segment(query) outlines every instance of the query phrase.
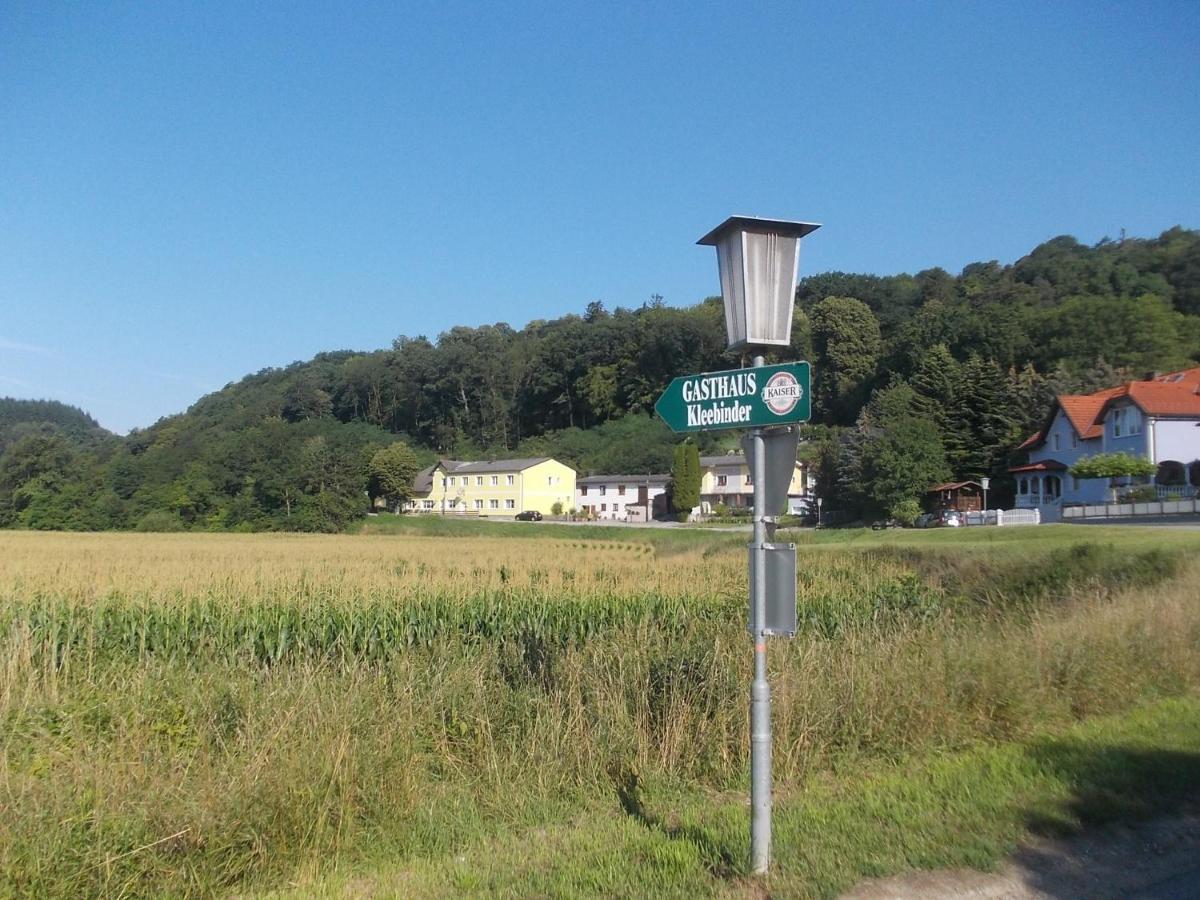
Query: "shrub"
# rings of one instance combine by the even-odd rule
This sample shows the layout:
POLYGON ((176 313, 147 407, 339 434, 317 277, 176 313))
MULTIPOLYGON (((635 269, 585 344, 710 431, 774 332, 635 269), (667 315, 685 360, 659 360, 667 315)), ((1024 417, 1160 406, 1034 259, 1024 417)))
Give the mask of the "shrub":
POLYGON ((152 510, 144 515, 137 523, 136 530, 140 532, 179 532, 185 530, 185 526, 177 514, 164 510, 152 510))
POLYGON ((921 508, 918 502, 914 499, 906 499, 895 504, 888 510, 889 516, 897 521, 902 525, 908 527, 912 526, 916 519, 921 513, 921 508))

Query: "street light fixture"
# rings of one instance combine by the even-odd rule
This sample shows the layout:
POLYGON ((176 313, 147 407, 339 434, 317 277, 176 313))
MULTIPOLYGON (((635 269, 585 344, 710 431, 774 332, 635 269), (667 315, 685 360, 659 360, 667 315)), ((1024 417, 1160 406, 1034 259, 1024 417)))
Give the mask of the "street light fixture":
MULTIPOLYGON (((767 347, 790 345, 800 239, 821 226, 814 223, 732 216, 697 242, 716 247, 725 315, 729 349, 751 347, 754 368, 765 366, 764 352, 767 347)), ((768 505, 766 478, 767 434, 761 426, 751 430, 748 447, 754 480, 754 510, 750 573, 750 600, 754 647, 754 678, 751 690, 751 869, 756 874, 766 874, 770 864, 771 826, 771 745, 770 690, 767 678, 767 554, 782 548, 768 543, 768 528, 773 532, 778 520, 768 505)), ((790 433, 777 433, 773 441, 790 433)))
POLYGON ((699 240, 698 244, 716 246, 726 320, 728 348, 784 346, 789 345, 797 277, 800 239, 818 228, 820 224, 739 216, 732 216, 699 240))

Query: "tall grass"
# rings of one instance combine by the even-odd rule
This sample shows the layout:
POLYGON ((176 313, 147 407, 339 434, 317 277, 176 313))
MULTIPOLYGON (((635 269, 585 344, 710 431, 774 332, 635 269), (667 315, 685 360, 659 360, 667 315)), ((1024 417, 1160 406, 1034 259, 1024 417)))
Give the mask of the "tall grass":
MULTIPOLYGON (((625 541, 407 537, 32 535, 0 534, 0 893, 69 895, 228 892, 308 877, 334 862, 385 853, 399 859, 437 855, 483 835, 567 818, 618 796, 622 773, 635 772, 717 790, 739 787, 745 776, 750 655, 745 628, 745 550, 737 546, 658 549, 625 541)), ((1063 551, 1076 567, 1059 580, 1033 576, 1067 563, 1030 543, 1017 570, 1009 558, 870 548, 804 553, 801 566, 802 637, 771 644, 777 779, 782 791, 816 773, 870 760, 1014 739, 1200 686, 1200 569, 1175 555, 1124 554, 1115 546, 1063 551), (1130 585, 1129 570, 1156 587, 1130 585)))

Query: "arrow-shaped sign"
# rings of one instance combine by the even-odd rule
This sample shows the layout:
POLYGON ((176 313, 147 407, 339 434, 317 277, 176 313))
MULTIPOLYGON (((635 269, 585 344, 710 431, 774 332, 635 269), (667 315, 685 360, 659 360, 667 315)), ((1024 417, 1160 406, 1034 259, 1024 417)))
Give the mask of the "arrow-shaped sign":
POLYGON ((809 362, 791 363, 677 377, 671 382, 655 404, 655 410, 671 429, 677 433, 788 424, 807 421, 810 417, 811 369, 809 362))

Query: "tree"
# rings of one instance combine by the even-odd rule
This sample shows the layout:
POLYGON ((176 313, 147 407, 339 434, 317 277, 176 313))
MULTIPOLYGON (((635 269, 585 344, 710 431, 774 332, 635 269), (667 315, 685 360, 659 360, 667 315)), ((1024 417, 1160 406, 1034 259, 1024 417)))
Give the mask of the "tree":
POLYGON ((882 346, 879 324, 869 307, 860 301, 849 297, 827 297, 814 306, 811 315, 812 344, 816 360, 814 389, 817 411, 826 424, 847 424, 852 421, 875 374, 882 346))
POLYGON ((861 417, 857 429, 860 439, 857 465, 858 489, 869 507, 880 510, 898 509, 904 501, 922 499, 931 485, 947 480, 951 474, 940 434, 935 424, 918 413, 915 393, 908 385, 900 384, 876 392, 861 417))
POLYGON ((672 507, 680 521, 685 521, 692 511, 700 502, 701 473, 698 446, 690 441, 686 441, 676 447, 671 482, 669 486, 672 507))
POLYGON ((412 495, 414 479, 420 468, 419 462, 416 456, 406 443, 399 441, 378 451, 372 456, 369 467, 370 483, 370 493, 374 496, 382 496, 395 513, 399 513, 403 505, 412 495))

